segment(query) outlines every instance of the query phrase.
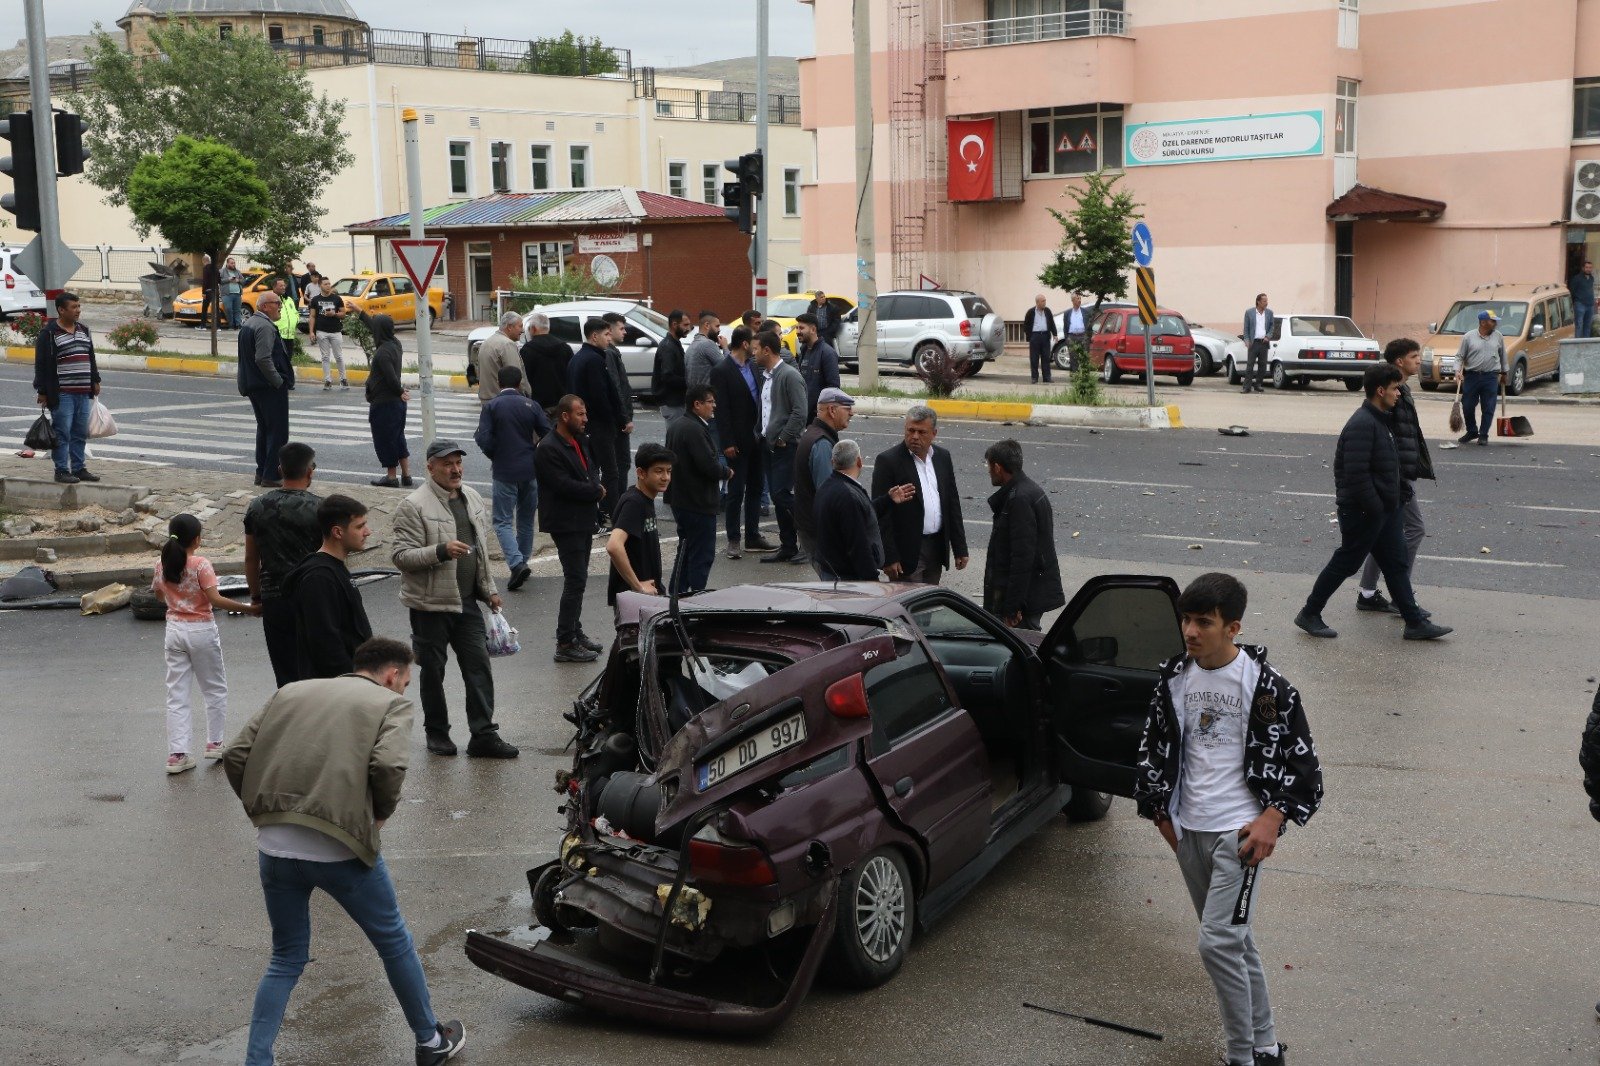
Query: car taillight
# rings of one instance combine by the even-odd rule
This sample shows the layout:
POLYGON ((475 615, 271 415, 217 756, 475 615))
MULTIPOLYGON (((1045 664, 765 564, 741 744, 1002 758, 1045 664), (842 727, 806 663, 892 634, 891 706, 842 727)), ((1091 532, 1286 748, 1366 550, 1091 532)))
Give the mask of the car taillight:
POLYGON ((832 715, 841 718, 866 718, 871 715, 867 702, 862 674, 856 674, 833 683, 825 692, 825 703, 832 715))
POLYGON ((5 286, 8 290, 16 288, 15 276, 8 272, 5 276, 5 286))
POLYGON ((707 839, 701 839, 698 835, 689 842, 689 858, 692 875, 698 880, 731 885, 760 886, 775 884, 778 878, 771 862, 759 848, 752 846, 734 846, 707 839))
POLYGON ((962 320, 960 324, 960 332, 963 337, 970 337, 972 334, 972 326, 970 320, 962 320))
POLYGON ((1116 346, 1116 351, 1120 353, 1127 353, 1129 350, 1129 338, 1125 337, 1122 337, 1118 339, 1116 346))

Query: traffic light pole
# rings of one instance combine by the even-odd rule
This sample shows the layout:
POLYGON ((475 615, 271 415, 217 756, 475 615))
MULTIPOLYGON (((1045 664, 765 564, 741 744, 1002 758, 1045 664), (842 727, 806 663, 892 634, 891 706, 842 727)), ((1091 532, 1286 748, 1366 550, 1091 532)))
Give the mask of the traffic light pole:
POLYGON ((40 221, 39 235, 43 266, 42 277, 33 279, 44 292, 47 300, 46 316, 54 320, 54 299, 65 287, 71 275, 60 252, 64 246, 61 240, 56 170, 57 162, 51 101, 51 89, 44 15, 44 0, 24 0, 26 30, 40 221))
POLYGON ((769 92, 768 87, 769 19, 770 0, 757 0, 757 73, 756 150, 762 170, 761 189, 754 229, 753 261, 754 269, 754 309, 764 316, 767 308, 768 286, 768 232, 769 204, 773 198, 772 179, 768 165, 769 92))
MULTIPOLYGON (((416 339, 424 446, 435 441, 436 427, 433 373, 431 349, 431 307, 428 296, 429 285, 422 285, 416 296, 416 339)), ((420 239, 424 237, 422 186, 418 117, 415 109, 407 108, 403 113, 404 145, 407 180, 407 197, 411 239, 420 239)))
POLYGON ((855 134, 857 294, 859 331, 857 342, 858 379, 861 389, 874 388, 878 385, 875 224, 873 177, 873 117, 870 34, 870 6, 866 0, 854 0, 854 62, 855 134))

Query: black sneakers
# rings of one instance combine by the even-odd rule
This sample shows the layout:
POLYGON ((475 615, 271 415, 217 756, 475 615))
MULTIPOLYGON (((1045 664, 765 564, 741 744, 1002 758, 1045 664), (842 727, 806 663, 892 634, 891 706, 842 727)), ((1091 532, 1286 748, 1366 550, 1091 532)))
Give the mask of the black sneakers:
POLYGON ((448 1060, 454 1056, 464 1047, 465 1041, 464 1027, 461 1021, 453 1020, 446 1023, 435 1023, 442 1043, 436 1047, 430 1047, 419 1044, 416 1049, 416 1066, 435 1066, 448 1060))
POLYGON ((426 732, 426 746, 428 751, 433 754, 443 756, 455 756, 458 750, 456 746, 447 735, 440 733, 426 732))
POLYGON ((746 537, 743 547, 743 551, 761 553, 772 552, 780 550, 780 546, 775 544, 758 534, 754 537, 746 537))
POLYGON ((513 569, 507 586, 509 590, 515 591, 521 588, 531 574, 531 569, 524 563, 513 569))
POLYGON ((558 644, 553 658, 555 662, 567 662, 586 663, 595 661, 598 657, 598 652, 578 643, 558 644))
POLYGON ((1384 613, 1397 615, 1401 612, 1384 596, 1382 592, 1378 590, 1371 597, 1358 593, 1357 610, 1362 611, 1384 613))
POLYGON ((1433 640, 1453 632, 1453 628, 1434 623, 1426 618, 1416 624, 1408 623, 1405 628, 1403 636, 1405 640, 1433 640))
POLYGON ((1294 625, 1314 637, 1330 639, 1338 637, 1337 631, 1326 624, 1318 614, 1312 614, 1303 610, 1294 618, 1294 625))
POLYGON ((580 631, 574 643, 598 654, 604 650, 604 645, 592 639, 585 632, 580 631))
POLYGON ((54 480, 56 483, 69 484, 77 484, 81 479, 65 471, 57 470, 54 475, 54 480))
POLYGON ((1286 1066, 1287 1060, 1286 1056, 1287 1044, 1280 1041, 1277 1046, 1276 1054, 1267 1054, 1258 1050, 1253 1052, 1254 1066, 1286 1066))
POLYGON ((101 481, 100 476, 94 474, 84 467, 76 470, 72 471, 72 476, 83 482, 97 483, 101 481))
POLYGON ((516 758, 520 753, 519 749, 499 736, 497 732, 493 732, 474 737, 467 745, 466 753, 470 757, 504 759, 516 758))

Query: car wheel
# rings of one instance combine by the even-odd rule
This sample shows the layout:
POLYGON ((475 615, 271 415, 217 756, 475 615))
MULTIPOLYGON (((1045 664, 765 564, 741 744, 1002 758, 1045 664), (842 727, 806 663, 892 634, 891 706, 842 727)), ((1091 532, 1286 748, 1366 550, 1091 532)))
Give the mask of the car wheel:
POLYGON ((1435 392, 1440 388, 1440 383, 1435 381, 1424 381, 1420 382, 1421 387, 1424 391, 1435 392))
POLYGON ((1122 376, 1122 372, 1111 353, 1106 352, 1102 366, 1102 379, 1105 383, 1112 384, 1119 382, 1122 376))
POLYGON ((532 916, 537 923, 556 932, 569 933, 577 929, 593 927, 596 923, 592 916, 569 906, 558 904, 555 899, 556 890, 567 875, 557 862, 547 867, 535 882, 532 892, 532 916))
POLYGON ((975 376, 981 372, 987 361, 973 361, 968 363, 967 377, 975 376))
POLYGON ((1208 376, 1214 372, 1215 366, 1210 350, 1202 345, 1196 345, 1194 351, 1194 373, 1198 376, 1208 376))
POLYGON ((1276 361, 1271 364, 1270 372, 1273 388, 1281 390, 1287 390, 1290 378, 1281 362, 1276 361))
MULTIPOLYGON (((1359 378, 1354 378, 1348 377, 1343 379, 1347 391, 1352 392, 1357 392, 1362 390, 1363 386, 1363 380, 1359 378)), ((1436 383, 1429 391, 1437 388, 1436 383)), ((1429 388, 1428 384, 1423 384, 1425 389, 1429 388)))
POLYGON ((909 872, 903 859, 894 849, 886 848, 872 852, 840 878, 838 901, 839 914, 829 960, 830 974, 841 983, 858 988, 876 987, 893 977, 905 959, 912 936, 915 906, 909 872))
POLYGON ((1230 356, 1226 362, 1226 379, 1228 384, 1236 386, 1242 384, 1242 376, 1239 371, 1235 360, 1230 356))
POLYGON ((1070 345, 1067 341, 1063 340, 1057 343, 1051 354, 1052 362, 1057 369, 1064 371, 1072 371, 1072 355, 1070 345))
POLYGON ((1527 383, 1527 366, 1524 360, 1518 359, 1514 365, 1506 383, 1506 393, 1511 396, 1519 396, 1524 390, 1527 383))
POLYGON ((1113 797, 1110 793, 1075 787, 1071 798, 1063 808, 1063 812, 1070 820, 1080 822, 1098 821, 1104 818, 1110 809, 1113 797))
POLYGON ((1196 374, 1192 372, 1178 374, 1176 378, 1178 385, 1185 387, 1192 385, 1196 374))
POLYGON ((945 354, 945 349, 939 344, 932 342, 927 342, 918 346, 913 355, 913 367, 926 374, 931 371, 934 363, 945 354))

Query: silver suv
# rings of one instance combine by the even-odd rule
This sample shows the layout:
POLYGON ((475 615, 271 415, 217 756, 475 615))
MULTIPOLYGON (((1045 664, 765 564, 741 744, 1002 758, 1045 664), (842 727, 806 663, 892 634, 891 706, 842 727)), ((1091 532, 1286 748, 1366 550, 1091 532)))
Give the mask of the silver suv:
POLYGON ((14 265, 14 259, 23 249, 0 245, 0 322, 30 312, 44 313, 46 309, 46 299, 44 293, 14 265))
MULTIPOLYGON (((960 290, 894 291, 880 294, 877 300, 877 353, 879 364, 897 364, 911 369, 924 368, 941 353, 970 359, 974 373, 1003 350, 1005 329, 1003 320, 980 295, 960 290)), ((858 368, 859 310, 853 309, 844 316, 837 347, 841 365, 852 372, 858 368)))

